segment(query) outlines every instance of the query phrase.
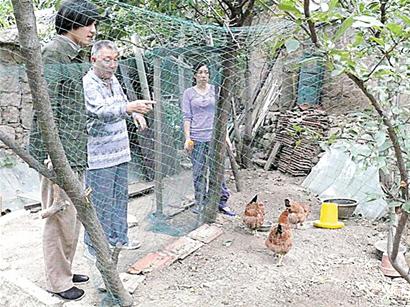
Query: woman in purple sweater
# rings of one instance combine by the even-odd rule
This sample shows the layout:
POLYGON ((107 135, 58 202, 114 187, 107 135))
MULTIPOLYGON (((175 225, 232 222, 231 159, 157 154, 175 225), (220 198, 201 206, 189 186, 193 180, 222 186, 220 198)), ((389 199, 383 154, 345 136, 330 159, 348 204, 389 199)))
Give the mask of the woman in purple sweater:
MULTIPOLYGON (((185 142, 184 147, 191 156, 193 167, 193 179, 195 194, 196 211, 201 211, 206 203, 208 194, 206 181, 206 174, 209 167, 208 156, 212 134, 213 124, 215 112, 216 93, 214 85, 209 84, 209 71, 206 64, 200 63, 194 68, 194 75, 195 85, 185 90, 183 95, 182 106, 184 126, 185 142)), ((221 190, 221 195, 219 203, 219 211, 227 215, 232 216, 236 215, 226 204, 230 194, 223 179, 221 190)))

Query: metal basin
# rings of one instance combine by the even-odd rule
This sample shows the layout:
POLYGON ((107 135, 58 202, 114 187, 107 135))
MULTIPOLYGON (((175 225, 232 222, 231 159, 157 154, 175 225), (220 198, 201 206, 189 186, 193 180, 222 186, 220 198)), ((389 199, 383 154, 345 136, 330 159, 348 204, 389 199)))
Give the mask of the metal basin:
POLYGON ((330 203, 334 203, 338 205, 338 218, 341 219, 346 219, 350 218, 353 214, 358 204, 356 200, 352 199, 344 198, 336 198, 332 199, 327 199, 322 202, 330 203))

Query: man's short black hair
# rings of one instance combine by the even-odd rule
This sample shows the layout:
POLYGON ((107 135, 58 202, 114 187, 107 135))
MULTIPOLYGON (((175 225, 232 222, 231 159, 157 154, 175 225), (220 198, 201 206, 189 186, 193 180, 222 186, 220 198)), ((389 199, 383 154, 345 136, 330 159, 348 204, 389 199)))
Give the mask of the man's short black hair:
POLYGON ((94 4, 89 2, 85 0, 69 0, 63 2, 59 10, 58 10, 55 22, 55 27, 57 34, 64 34, 70 31, 81 27, 88 26, 95 22, 99 19, 97 8, 94 4))

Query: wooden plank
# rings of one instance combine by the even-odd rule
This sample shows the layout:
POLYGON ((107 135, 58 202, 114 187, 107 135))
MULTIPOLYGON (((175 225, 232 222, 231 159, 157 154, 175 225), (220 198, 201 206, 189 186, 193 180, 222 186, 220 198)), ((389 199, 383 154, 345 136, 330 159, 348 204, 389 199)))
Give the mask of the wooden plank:
POLYGON ((167 219, 170 219, 185 211, 189 209, 195 205, 195 202, 190 202, 184 205, 180 208, 174 212, 170 214, 167 215, 167 219))
POLYGON ((25 207, 22 207, 26 210, 30 210, 34 209, 41 208, 41 203, 39 202, 32 202, 30 203, 29 203, 23 206, 25 207))
POLYGON ((275 143, 267 161, 264 167, 264 170, 268 171, 269 170, 271 166, 274 161, 274 160, 282 146, 283 145, 279 142, 275 142, 275 143))
POLYGON ((142 196, 153 192, 154 190, 154 185, 152 184, 149 185, 144 187, 137 187, 133 188, 133 185, 129 185, 129 194, 128 192, 129 198, 132 198, 142 196))

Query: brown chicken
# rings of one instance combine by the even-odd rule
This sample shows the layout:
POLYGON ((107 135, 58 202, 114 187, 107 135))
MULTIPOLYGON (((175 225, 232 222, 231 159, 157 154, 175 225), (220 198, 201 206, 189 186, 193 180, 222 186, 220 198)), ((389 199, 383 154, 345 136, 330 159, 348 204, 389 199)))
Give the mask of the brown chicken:
POLYGON ((257 195, 255 195, 253 199, 246 205, 243 217, 243 222, 252 230, 256 231, 257 229, 263 225, 264 221, 265 211, 264 204, 260 202, 257 201, 257 195))
POLYGON ((285 207, 290 209, 289 218, 288 216, 289 223, 295 225, 296 229, 299 223, 301 227, 303 224, 310 212, 310 207, 306 204, 293 201, 288 200, 290 199, 285 199, 285 207))
POLYGON ((275 257, 279 257, 278 261, 277 266, 281 266, 282 264, 283 257, 288 253, 291 248, 293 244, 293 237, 291 229, 289 224, 288 217, 290 213, 290 209, 288 208, 280 214, 278 222, 278 225, 272 227, 265 243, 266 247, 274 252, 275 257))

